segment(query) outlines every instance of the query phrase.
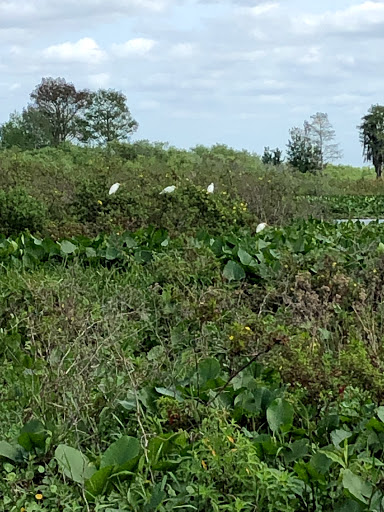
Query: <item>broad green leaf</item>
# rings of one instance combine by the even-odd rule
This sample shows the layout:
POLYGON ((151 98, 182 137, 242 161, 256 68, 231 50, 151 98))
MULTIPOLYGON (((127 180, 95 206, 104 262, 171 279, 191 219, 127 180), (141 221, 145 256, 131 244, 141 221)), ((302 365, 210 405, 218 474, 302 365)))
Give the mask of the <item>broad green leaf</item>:
POLYGON ((379 419, 384 423, 384 406, 381 406, 377 408, 376 412, 379 419))
POLYGON ((319 450, 319 452, 327 457, 332 461, 337 463, 344 468, 346 467, 345 463, 341 456, 329 450, 319 450))
POLYGON ((137 408, 136 401, 134 400, 121 401, 123 400, 117 402, 125 409, 129 411, 136 410, 137 408))
POLYGON ((338 429, 331 432, 331 440, 335 447, 339 447, 340 443, 349 438, 352 436, 352 433, 344 430, 342 429, 338 429))
POLYGON ((86 247, 85 252, 87 257, 89 258, 93 258, 97 256, 96 250, 94 248, 90 247, 86 247))
POLYGON ((135 260, 139 263, 147 263, 151 261, 153 256, 152 257, 152 252, 147 250, 139 250, 135 252, 134 255, 135 260))
POLYGON ((112 261, 118 258, 120 254, 120 251, 114 247, 110 247, 112 246, 108 247, 106 251, 105 258, 110 261, 112 261))
POLYGON ((30 451, 37 448, 44 450, 45 446, 45 442, 48 436, 44 426, 40 421, 36 420, 32 420, 25 425, 21 430, 18 440, 19 445, 23 447, 26 451, 30 451))
POLYGON ((55 255, 59 255, 60 253, 60 246, 50 238, 45 238, 43 241, 42 245, 45 251, 50 257, 55 255))
POLYGON ((134 240, 130 234, 131 233, 125 232, 127 233, 123 233, 122 237, 121 237, 127 248, 134 248, 138 246, 137 242, 134 240))
POLYGON ((282 398, 278 398, 268 407, 267 412, 267 419, 269 426, 274 433, 280 431, 288 431, 292 427, 293 421, 293 417, 294 413, 292 405, 288 402, 282 398))
POLYGON ((22 449, 20 446, 14 446, 9 443, 4 441, 0 441, 0 458, 3 457, 10 460, 14 462, 20 462, 23 460, 22 449))
POLYGON ((160 387, 156 387, 155 389, 157 393, 158 393, 161 395, 171 397, 176 399, 181 402, 184 401, 184 400, 180 393, 176 390, 160 387))
POLYGON ((332 460, 323 453, 318 452, 312 456, 309 462, 309 465, 313 467, 319 474, 323 475, 327 474, 332 463, 332 460))
POLYGON ((89 465, 89 460, 83 453, 76 449, 65 445, 60 445, 56 448, 55 457, 60 467, 66 476, 76 482, 82 484, 95 473, 95 468, 89 465))
POLYGON ((344 489, 350 492, 351 495, 360 501, 364 503, 368 502, 367 498, 369 498, 372 494, 372 485, 348 469, 343 470, 343 478, 342 482, 344 489))
POLYGON ((166 496, 166 494, 162 488, 162 483, 160 482, 154 486, 150 500, 144 507, 144 512, 155 512, 163 501, 166 496))
POLYGON ((140 443, 136 438, 128 436, 123 436, 115 442, 106 450, 101 459, 101 468, 111 466, 115 466, 115 471, 129 471, 134 468, 138 460, 140 453, 140 443))
POLYGON ((126 400, 119 400, 118 403, 125 409, 129 411, 138 409, 137 408, 137 403, 135 394, 132 392, 128 392, 127 395, 126 400))
POLYGON ((257 414, 261 412, 266 406, 269 400, 270 396, 270 391, 266 388, 259 388, 252 390, 246 390, 239 394, 236 398, 234 404, 237 407, 239 407, 245 411, 253 414, 257 414))
POLYGON ((85 483, 85 487, 87 494, 87 499, 92 500, 98 496, 106 493, 108 489, 109 479, 113 471, 113 466, 109 466, 101 468, 92 475, 85 483))
POLYGON ((303 458, 308 454, 308 448, 309 440, 304 438, 295 441, 289 445, 287 449, 284 453, 285 460, 288 464, 303 458))
POLYGON ((165 348, 161 345, 157 345, 151 349, 147 354, 147 359, 150 361, 156 361, 161 358, 164 354, 165 352, 165 348))
POLYGON ((217 378, 220 373, 221 368, 219 362, 214 358, 209 358, 199 363, 198 367, 199 383, 202 385, 206 384, 209 380, 213 380, 217 378))
POLYGON ((152 465, 152 469, 155 471, 159 471, 163 472, 168 471, 175 471, 179 466, 182 461, 181 457, 179 460, 161 460, 157 462, 156 462, 152 465))
POLYGON ((240 262, 244 265, 249 266, 254 260, 250 254, 246 251, 241 248, 240 247, 238 251, 238 255, 240 262))
POLYGON ((238 281, 244 279, 246 275, 244 270, 243 267, 234 261, 230 260, 231 261, 228 261, 223 271, 223 276, 230 281, 238 281))
POLYGON ((65 254, 71 254, 75 252, 77 248, 78 247, 68 240, 63 240, 60 245, 61 247, 61 251, 65 254))

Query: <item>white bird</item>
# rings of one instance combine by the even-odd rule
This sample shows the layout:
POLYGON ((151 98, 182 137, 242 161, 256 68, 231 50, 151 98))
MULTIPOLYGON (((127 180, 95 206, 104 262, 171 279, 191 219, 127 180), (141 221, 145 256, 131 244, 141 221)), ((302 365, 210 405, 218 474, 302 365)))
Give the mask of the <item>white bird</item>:
POLYGON ((162 194, 166 194, 173 193, 175 191, 176 187, 177 186, 171 185, 173 186, 169 186, 163 189, 160 193, 160 195, 162 194))
POLYGON ((267 227, 267 223, 261 223, 257 226, 256 231, 256 233, 260 233, 262 231, 267 227))
POLYGON ((214 191, 214 183, 211 183, 207 188, 207 193, 212 194, 214 191))
POLYGON ((120 183, 116 183, 112 185, 109 190, 109 195, 111 195, 115 193, 116 193, 120 186, 120 183))

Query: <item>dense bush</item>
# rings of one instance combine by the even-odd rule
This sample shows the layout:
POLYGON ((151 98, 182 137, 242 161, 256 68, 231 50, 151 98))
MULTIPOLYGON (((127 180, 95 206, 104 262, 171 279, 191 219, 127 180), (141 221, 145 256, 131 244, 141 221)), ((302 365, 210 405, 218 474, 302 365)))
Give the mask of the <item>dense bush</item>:
POLYGON ((2 234, 7 236, 19 233, 23 231, 28 230, 34 233, 42 232, 45 227, 47 219, 47 210, 45 204, 33 197, 29 195, 25 189, 21 187, 10 188, 6 191, 0 189, 0 222, 2 234))
POLYGON ((266 228, 260 235, 200 232, 198 237, 170 237, 165 231, 152 229, 93 239, 81 237, 55 242, 24 235, 0 242, 1 273, 0 334, 0 371, 2 398, 0 405, 0 487, 6 511, 33 510, 150 510, 169 511, 179 509, 230 511, 295 512, 356 510, 362 512, 380 512, 383 505, 382 470, 384 411, 380 404, 384 395, 383 364, 383 226, 339 225, 300 221, 284 228, 266 228))

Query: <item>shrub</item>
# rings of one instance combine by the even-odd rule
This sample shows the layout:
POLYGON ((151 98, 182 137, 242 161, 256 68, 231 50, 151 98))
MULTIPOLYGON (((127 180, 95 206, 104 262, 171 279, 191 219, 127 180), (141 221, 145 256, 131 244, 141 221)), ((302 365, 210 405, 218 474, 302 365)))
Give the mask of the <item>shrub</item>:
POLYGON ((27 230, 34 234, 42 231, 45 225, 47 212, 46 207, 42 202, 29 195, 25 189, 21 187, 15 187, 6 191, 0 190, 0 221, 2 234, 7 236, 17 234, 27 230))

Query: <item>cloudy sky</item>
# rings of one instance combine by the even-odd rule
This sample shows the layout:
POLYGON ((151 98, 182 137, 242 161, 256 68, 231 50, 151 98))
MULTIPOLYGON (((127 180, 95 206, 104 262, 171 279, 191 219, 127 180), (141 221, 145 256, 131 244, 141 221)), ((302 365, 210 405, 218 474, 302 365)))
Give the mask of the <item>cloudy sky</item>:
POLYGON ((0 0, 0 122, 7 120, 10 112, 21 109, 28 101, 29 93, 43 76, 63 76, 80 88, 110 87, 123 91, 127 96, 130 109, 141 126, 135 138, 169 142, 174 145, 188 148, 198 144, 223 143, 261 153, 264 146, 285 147, 290 127, 299 125, 317 111, 328 113, 344 152, 343 163, 362 164, 361 152, 356 125, 372 103, 384 103, 384 0, 369 1, 357 0, 190 0, 0 0))

